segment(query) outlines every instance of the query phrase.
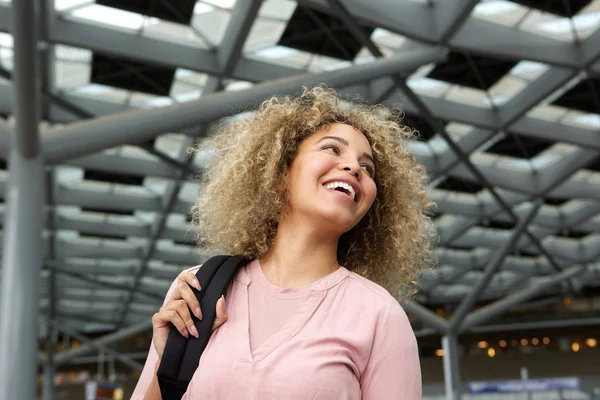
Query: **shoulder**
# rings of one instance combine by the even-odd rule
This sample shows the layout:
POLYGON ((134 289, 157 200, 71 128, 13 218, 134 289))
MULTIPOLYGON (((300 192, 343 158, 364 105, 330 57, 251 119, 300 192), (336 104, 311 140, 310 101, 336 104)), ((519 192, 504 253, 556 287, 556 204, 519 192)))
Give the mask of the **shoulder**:
POLYGON ((394 329, 397 331, 409 333, 412 337, 412 328, 407 315, 397 299, 392 296, 387 290, 378 284, 364 277, 351 271, 348 277, 348 283, 352 294, 356 301, 364 304, 376 318, 378 327, 386 329, 394 329))

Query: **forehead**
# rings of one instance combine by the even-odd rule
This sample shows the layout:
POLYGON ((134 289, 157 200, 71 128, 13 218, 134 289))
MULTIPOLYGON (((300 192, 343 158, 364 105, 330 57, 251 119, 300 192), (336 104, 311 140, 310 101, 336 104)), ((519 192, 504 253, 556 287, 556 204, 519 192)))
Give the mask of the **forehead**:
POLYGON ((327 136, 333 136, 343 138, 353 147, 357 147, 363 151, 370 152, 371 147, 369 141, 362 132, 352 126, 347 124, 335 123, 322 127, 309 137, 306 141, 309 144, 315 143, 327 136))

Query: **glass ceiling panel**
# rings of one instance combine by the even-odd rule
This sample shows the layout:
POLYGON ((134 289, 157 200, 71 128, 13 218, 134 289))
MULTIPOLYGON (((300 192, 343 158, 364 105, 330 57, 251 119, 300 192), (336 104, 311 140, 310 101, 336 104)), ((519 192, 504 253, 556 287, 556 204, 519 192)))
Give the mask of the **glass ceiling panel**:
MULTIPOLYGON (((286 28, 286 21, 280 21, 258 17, 254 23, 245 42, 243 52, 247 54, 256 52, 263 49, 267 49, 277 47, 276 44, 286 28)), ((297 50, 289 49, 293 51, 297 50)))
POLYGON ((160 20, 156 18, 148 18, 143 24, 141 31, 143 36, 159 40, 163 40, 180 44, 206 49, 212 47, 214 42, 202 32, 197 29, 196 15, 192 22, 192 27, 186 25, 174 23, 167 21, 160 20))
POLYGON ((482 1, 475 6, 471 15, 473 17, 497 24, 514 27, 527 13, 528 9, 514 2, 502 0, 489 0, 487 1, 482 1))
MULTIPOLYGON (((195 33, 203 38, 205 42, 208 42, 208 47, 213 47, 221 43, 231 16, 231 12, 228 10, 219 8, 221 9, 215 9, 203 12, 195 12, 191 24, 193 28, 192 29, 195 33)), ((197 5, 196 10, 200 9, 197 5)))
POLYGON ((595 0, 577 14, 572 19, 559 16, 523 6, 510 1, 500 0, 490 0, 481 2, 475 6, 471 15, 475 18, 502 25, 508 26, 561 41, 570 42, 577 40, 583 40, 593 33, 600 25, 600 0, 595 0))
POLYGON ((297 6, 297 2, 292 0, 265 0, 262 5, 259 11, 258 15, 259 19, 273 19, 281 21, 287 21, 292 15, 297 6))

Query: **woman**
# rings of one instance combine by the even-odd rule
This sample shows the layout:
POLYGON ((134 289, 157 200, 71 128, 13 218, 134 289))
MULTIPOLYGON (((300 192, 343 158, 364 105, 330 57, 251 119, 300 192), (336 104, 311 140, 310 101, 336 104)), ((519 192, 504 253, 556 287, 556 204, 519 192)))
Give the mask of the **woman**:
MULTIPOLYGON (((413 132, 396 122, 398 115, 380 106, 341 104, 335 91, 317 86, 294 98, 273 98, 262 105, 249 120, 224 128, 207 143, 215 157, 205 174, 201 194, 193 209, 201 246, 230 254, 246 254, 254 260, 239 270, 225 298, 219 299, 213 333, 184 399, 299 399, 396 399, 421 399, 420 367, 416 340, 406 315, 396 299, 415 292, 417 271, 429 262, 431 221, 428 217, 424 170, 407 151, 406 142, 413 132), (374 281, 384 285, 394 296, 374 281)), ((183 334, 198 336, 189 312, 202 316, 190 286, 200 289, 194 278, 198 266, 180 274, 166 296, 165 304, 153 318, 153 345, 132 399, 161 399, 155 374, 172 324, 183 334)))

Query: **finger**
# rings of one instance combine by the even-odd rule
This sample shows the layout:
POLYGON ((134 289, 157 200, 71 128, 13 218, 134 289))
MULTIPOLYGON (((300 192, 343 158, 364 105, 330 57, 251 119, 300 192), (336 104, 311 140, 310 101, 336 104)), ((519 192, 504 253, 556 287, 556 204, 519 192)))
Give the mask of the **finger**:
POLYGON ((186 302, 189 309, 191 309, 196 317, 201 320, 203 318, 200 306, 196 296, 190 287, 188 283, 184 282, 180 282, 178 288, 178 296, 186 302))
POLYGON ((181 273, 178 277, 178 279, 182 282, 184 282, 198 290, 202 290, 199 282, 194 273, 189 272, 187 273, 181 273))
POLYGON ((169 308, 176 311, 184 323, 185 326, 191 335, 197 338, 200 337, 191 316, 187 303, 183 300, 178 300, 171 303, 169 308))
POLYGON ((153 320, 153 324, 161 325, 165 325, 171 322, 175 327, 184 337, 189 338, 189 333, 187 328, 182 318, 181 318, 176 310, 170 310, 162 310, 158 313, 154 315, 153 320))
POLYGON ((218 328, 224 323, 227 321, 228 317, 225 306, 225 301, 224 296, 221 296, 217 302, 216 307, 216 316, 215 320, 213 324, 212 331, 216 330, 218 328))

